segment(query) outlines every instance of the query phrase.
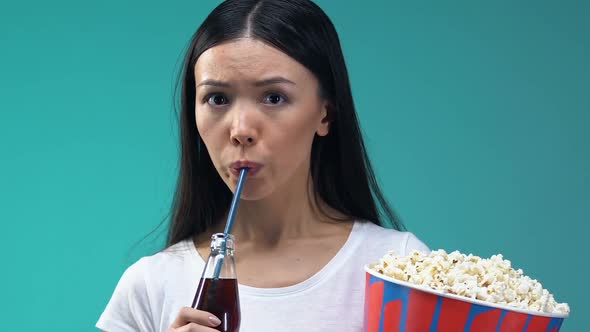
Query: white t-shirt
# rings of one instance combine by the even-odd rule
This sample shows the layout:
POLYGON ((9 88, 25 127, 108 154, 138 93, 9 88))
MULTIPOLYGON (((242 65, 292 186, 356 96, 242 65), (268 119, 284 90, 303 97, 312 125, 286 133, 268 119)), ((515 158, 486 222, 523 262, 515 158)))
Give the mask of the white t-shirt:
MULTIPOLYGON (((392 249, 403 255, 414 249, 427 252, 429 248, 411 233, 387 229, 369 222, 355 222, 347 241, 327 265, 309 279, 295 285, 278 288, 258 288, 239 285, 240 306, 242 314, 240 332, 293 331, 317 332, 322 331, 357 332, 362 330, 365 278, 364 265, 376 261, 392 249)), ((191 240, 185 240, 155 255, 142 258, 124 272, 106 308, 96 325, 99 329, 110 332, 138 331, 155 332, 165 332, 175 319, 180 309, 192 303, 205 262, 199 254, 191 240)), ((235 255, 240 255, 238 243, 235 255)))

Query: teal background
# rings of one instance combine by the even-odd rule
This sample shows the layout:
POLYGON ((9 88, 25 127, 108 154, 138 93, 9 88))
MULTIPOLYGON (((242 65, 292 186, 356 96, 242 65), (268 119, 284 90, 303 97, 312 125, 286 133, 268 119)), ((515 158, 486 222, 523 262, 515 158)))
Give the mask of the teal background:
MULTIPOLYGON (((357 107, 371 156, 384 190, 406 225, 432 248, 456 249, 484 256, 500 252, 573 308, 562 331, 586 331, 590 327, 587 255, 590 202, 590 64, 590 4, 585 1, 493 1, 346 1, 318 0, 338 28, 349 68, 357 107)), ((45 1, 0 3, 0 200, 2 272, 2 331, 92 331, 123 270, 138 258, 161 248, 165 227, 136 244, 167 216, 175 181, 177 153, 176 124, 172 111, 172 94, 177 67, 190 36, 218 1, 45 1)))

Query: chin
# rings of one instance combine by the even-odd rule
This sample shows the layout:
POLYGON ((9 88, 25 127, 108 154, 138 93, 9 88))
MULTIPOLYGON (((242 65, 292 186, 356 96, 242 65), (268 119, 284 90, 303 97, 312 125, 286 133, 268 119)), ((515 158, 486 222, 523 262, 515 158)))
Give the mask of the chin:
POLYGON ((246 183, 243 189, 240 197, 242 200, 249 201, 256 201, 261 200, 267 197, 271 194, 272 191, 267 188, 262 188, 259 186, 252 188, 251 186, 249 189, 248 183, 246 183))
MULTIPOLYGON (((246 181, 242 190, 240 197, 240 199, 248 201, 255 201, 263 199, 269 196, 273 192, 273 188, 269 188, 266 181, 259 181, 262 180, 258 178, 250 179, 246 178, 246 181)), ((224 173, 223 179, 228 188, 234 193, 237 186, 237 178, 236 178, 228 173, 224 173)))

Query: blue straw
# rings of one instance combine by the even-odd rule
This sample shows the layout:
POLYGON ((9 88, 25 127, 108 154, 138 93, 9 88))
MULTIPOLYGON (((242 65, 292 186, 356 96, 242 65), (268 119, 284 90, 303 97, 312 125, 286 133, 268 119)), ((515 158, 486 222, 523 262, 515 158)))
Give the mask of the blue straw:
POLYGON ((236 190, 234 194, 229 213, 224 233, 226 234, 230 234, 232 229, 240 198, 241 193, 245 180, 249 168, 242 168, 240 174, 237 184, 236 190))
MULTIPOLYGON (((237 185, 230 208, 230 209, 224 232, 226 241, 225 241, 222 249, 225 254, 226 248, 226 242, 229 234, 230 234, 233 227, 234 221, 238 206, 242 189, 245 182, 245 179, 249 168, 241 168, 240 174, 237 185)), ((220 278, 219 277, 223 263, 223 257, 220 257, 220 260, 216 266, 214 273, 214 279, 220 278)))

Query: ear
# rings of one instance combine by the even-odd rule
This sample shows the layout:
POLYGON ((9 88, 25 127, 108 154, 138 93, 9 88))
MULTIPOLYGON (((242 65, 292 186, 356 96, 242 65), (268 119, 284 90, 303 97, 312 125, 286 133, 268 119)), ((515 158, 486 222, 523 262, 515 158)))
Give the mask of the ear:
POLYGON ((331 105, 328 101, 324 101, 322 106, 321 115, 321 120, 318 127, 316 132, 318 136, 324 136, 328 135, 330 127, 331 121, 331 105))

